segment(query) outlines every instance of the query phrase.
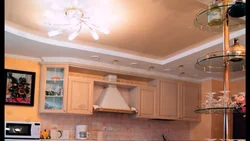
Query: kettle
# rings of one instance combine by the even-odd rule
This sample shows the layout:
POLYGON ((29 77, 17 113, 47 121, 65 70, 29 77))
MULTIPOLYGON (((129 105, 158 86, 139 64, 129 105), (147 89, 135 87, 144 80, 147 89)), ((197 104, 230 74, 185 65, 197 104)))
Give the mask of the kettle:
POLYGON ((75 134, 76 139, 81 140, 88 139, 88 138, 90 134, 88 131, 88 126, 86 125, 76 125, 76 136, 75 134))

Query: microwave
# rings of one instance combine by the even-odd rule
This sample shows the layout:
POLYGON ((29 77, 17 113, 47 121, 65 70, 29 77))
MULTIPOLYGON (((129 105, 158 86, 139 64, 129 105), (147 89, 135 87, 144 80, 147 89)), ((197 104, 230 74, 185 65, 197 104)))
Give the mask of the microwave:
POLYGON ((21 139, 34 140, 39 140, 40 138, 40 122, 31 122, 13 121, 5 121, 5 127, 4 131, 5 139, 16 139, 23 140, 21 139))

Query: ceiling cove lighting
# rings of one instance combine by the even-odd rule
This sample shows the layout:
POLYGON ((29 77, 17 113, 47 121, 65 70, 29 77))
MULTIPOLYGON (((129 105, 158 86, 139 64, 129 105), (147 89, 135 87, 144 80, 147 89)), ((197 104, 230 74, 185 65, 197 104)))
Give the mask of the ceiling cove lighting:
POLYGON ((44 13, 45 18, 49 19, 54 22, 45 22, 46 26, 47 25, 58 28, 56 30, 52 30, 48 32, 48 36, 51 37, 59 35, 65 32, 71 31, 73 30, 68 37, 68 40, 72 40, 76 38, 79 34, 82 29, 83 25, 89 29, 91 36, 96 40, 100 39, 99 38, 99 34, 98 36, 97 31, 99 31, 107 35, 110 33, 109 29, 100 26, 96 24, 92 23, 91 18, 84 15, 84 13, 82 9, 78 7, 78 0, 71 0, 71 2, 68 7, 63 7, 59 4, 53 3, 51 6, 52 11, 48 10, 47 9, 44 13))

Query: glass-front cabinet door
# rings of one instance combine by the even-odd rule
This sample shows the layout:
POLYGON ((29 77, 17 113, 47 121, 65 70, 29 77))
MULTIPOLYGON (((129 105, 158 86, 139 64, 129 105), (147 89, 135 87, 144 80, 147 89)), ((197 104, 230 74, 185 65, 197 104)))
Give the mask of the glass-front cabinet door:
POLYGON ((40 97, 39 101, 40 101, 39 107, 40 111, 40 113, 61 113, 66 112, 67 89, 68 69, 68 65, 42 65, 41 68, 41 74, 40 97))

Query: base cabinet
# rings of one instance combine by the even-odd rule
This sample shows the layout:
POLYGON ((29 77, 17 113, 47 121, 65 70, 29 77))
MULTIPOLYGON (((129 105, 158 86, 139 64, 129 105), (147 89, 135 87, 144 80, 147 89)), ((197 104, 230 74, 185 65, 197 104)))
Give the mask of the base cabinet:
POLYGON ((92 114, 93 112, 93 81, 77 77, 73 77, 69 76, 68 83, 68 89, 67 108, 67 113, 82 114, 92 114))

